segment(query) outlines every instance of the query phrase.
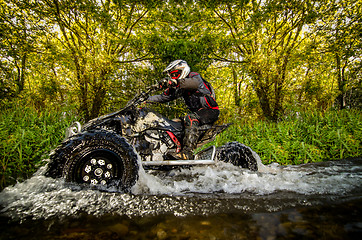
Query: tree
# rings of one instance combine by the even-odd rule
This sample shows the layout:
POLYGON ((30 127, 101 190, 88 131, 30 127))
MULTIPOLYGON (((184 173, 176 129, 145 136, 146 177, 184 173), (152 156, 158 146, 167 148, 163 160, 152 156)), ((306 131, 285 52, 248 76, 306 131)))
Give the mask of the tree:
POLYGON ((62 63, 67 66, 71 74, 70 78, 79 101, 79 109, 82 116, 87 120, 98 116, 105 102, 108 90, 112 87, 112 81, 116 81, 114 77, 119 67, 130 62, 138 62, 147 59, 148 53, 136 50, 142 42, 137 34, 138 26, 149 10, 157 2, 149 3, 146 1, 116 1, 106 0, 98 1, 94 0, 78 1, 74 1, 44 0, 35 2, 32 8, 36 10, 38 15, 44 18, 53 27, 53 31, 49 33, 56 41, 55 43, 60 52, 58 56, 62 56, 62 63))
POLYGON ((60 103, 77 105, 81 117, 87 120, 124 105, 136 92, 163 77, 162 71, 171 60, 185 59, 194 71, 198 71, 215 86, 220 105, 228 105, 235 114, 257 115, 276 122, 286 111, 297 105, 326 109, 338 93, 339 106, 357 106, 361 90, 361 3, 356 0, 304 0, 300 1, 254 0, 224 0, 220 1, 202 0, 198 1, 188 0, 151 1, 143 0, 86 0, 82 1, 58 0, 5 0, 1 2, 0 37, 0 97, 4 99, 22 92, 22 96, 31 99, 39 108, 60 103))
POLYGON ((185 59, 194 71, 205 71, 212 61, 207 57, 212 51, 212 42, 208 26, 209 24, 205 20, 210 11, 203 9, 203 7, 196 2, 191 0, 171 0, 159 5, 158 8, 151 12, 150 18, 153 23, 154 28, 152 32, 152 41, 153 43, 150 50, 155 57, 153 64, 158 65, 164 65, 176 59, 185 59))
POLYGON ((219 2, 209 1, 203 1, 204 4, 212 9, 215 15, 219 20, 218 28, 216 30, 221 35, 226 36, 221 42, 221 44, 217 51, 212 55, 215 60, 233 63, 237 63, 251 78, 253 83, 253 87, 258 97, 260 106, 264 116, 267 120, 277 121, 284 111, 284 102, 287 88, 289 83, 288 73, 290 62, 294 60, 294 53, 306 38, 303 34, 304 28, 310 23, 314 21, 317 15, 316 10, 320 4, 316 1, 307 0, 301 1, 285 1, 268 0, 266 1, 223 1, 219 2), (228 51, 224 50, 226 46, 228 51))
MULTIPOLYGON (((146 51, 155 57, 149 60, 156 74, 153 76, 161 78, 165 76, 161 73, 171 61, 178 59, 182 59, 187 61, 192 71, 204 73, 213 61, 208 57, 213 48, 212 39, 207 22, 205 20, 210 12, 205 9, 195 1, 189 0, 173 0, 166 1, 150 11, 147 18, 144 23, 148 33, 149 39, 147 41, 146 51)), ((158 110, 167 116, 172 117, 182 116, 186 110, 182 100, 178 100, 168 104, 173 106, 165 111, 160 108, 158 110)))
POLYGON ((37 44, 36 39, 40 36, 40 31, 44 26, 43 24, 35 19, 30 9, 28 9, 26 5, 21 2, 8 0, 5 0, 0 2, 0 35, 1 39, 0 46, 0 72, 1 80, 0 84, 4 97, 11 92, 16 95, 20 93, 24 88, 28 66, 28 56, 37 51, 37 44), (36 21, 37 25, 31 24, 36 21))
POLYGON ((345 99, 349 90, 351 90, 353 86, 357 86, 356 91, 358 91, 358 73, 361 71, 361 67, 362 31, 362 5, 361 1, 355 0, 350 0, 336 1, 332 0, 324 7, 329 10, 325 12, 329 14, 324 14, 315 26, 316 31, 326 39, 326 43, 320 46, 320 51, 330 53, 335 59, 334 67, 337 81, 337 88, 339 92, 337 98, 336 98, 339 109, 342 109, 346 107, 346 103, 345 99))

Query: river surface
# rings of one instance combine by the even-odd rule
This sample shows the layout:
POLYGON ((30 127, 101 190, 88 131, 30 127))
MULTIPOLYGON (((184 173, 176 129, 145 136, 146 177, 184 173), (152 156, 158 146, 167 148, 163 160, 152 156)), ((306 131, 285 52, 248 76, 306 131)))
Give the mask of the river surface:
POLYGON ((41 170, 31 178, 26 181, 4 189, 0 194, 0 239, 178 239, 360 239, 362 232, 362 158, 347 160, 343 160, 292 166, 281 166, 274 164, 267 166, 259 166, 262 172, 253 172, 224 163, 211 166, 196 167, 166 171, 141 171, 139 180, 130 193, 121 193, 113 189, 92 189, 42 176, 41 170))

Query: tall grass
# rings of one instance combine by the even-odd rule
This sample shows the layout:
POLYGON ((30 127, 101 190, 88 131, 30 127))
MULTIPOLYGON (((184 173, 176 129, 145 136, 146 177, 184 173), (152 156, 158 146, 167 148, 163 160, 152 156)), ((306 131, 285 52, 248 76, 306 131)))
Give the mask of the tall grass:
POLYGON ((237 123, 231 126, 229 130, 220 135, 215 141, 217 146, 229 141, 238 141, 250 147, 259 154, 264 164, 265 163, 277 162, 281 164, 297 164, 362 156, 362 149, 361 145, 362 141, 362 116, 360 111, 348 110, 343 111, 330 111, 323 114, 315 112, 302 113, 278 123, 256 122, 244 125, 237 123))
MULTIPOLYGON (((331 111, 324 114, 313 112, 296 115, 278 123, 271 123, 260 121, 252 122, 245 124, 237 122, 226 131, 219 135, 213 143, 218 146, 231 141, 238 141, 250 147, 259 154, 264 164, 275 162, 282 164, 297 164, 362 156, 361 140, 362 136, 362 116, 360 111, 346 110, 348 111, 331 111)), ((69 114, 64 110, 45 110, 39 113, 33 108, 19 102, 10 106, 1 108, 0 117, 0 178, 0 190, 6 186, 30 177, 39 167, 49 152, 63 140, 65 128, 69 126, 75 119, 74 114, 69 114)))
POLYGON ((21 102, 13 103, 9 106, 1 108, 0 117, 0 170, 1 174, 0 185, 0 190, 6 186, 27 178, 33 174, 41 164, 43 159, 47 157, 46 154, 64 139, 64 129, 75 119, 64 111, 46 110, 38 113, 34 108, 27 106, 21 102))

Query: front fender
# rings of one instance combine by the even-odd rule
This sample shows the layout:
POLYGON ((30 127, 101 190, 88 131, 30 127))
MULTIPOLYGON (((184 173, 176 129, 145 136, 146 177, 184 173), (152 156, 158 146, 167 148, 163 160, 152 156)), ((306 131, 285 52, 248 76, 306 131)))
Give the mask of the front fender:
POLYGON ((70 138, 70 137, 75 135, 81 132, 82 130, 82 128, 81 124, 77 121, 75 122, 71 125, 71 126, 66 129, 66 138, 70 138))

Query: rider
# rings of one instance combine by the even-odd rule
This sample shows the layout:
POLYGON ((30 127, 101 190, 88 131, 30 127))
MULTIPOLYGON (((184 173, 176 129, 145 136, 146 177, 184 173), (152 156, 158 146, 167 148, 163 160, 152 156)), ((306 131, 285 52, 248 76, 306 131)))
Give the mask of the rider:
POLYGON ((185 134, 183 142, 183 150, 175 156, 179 159, 193 159, 193 155, 192 152, 195 147, 199 136, 197 127, 206 124, 212 124, 219 118, 219 107, 215 100, 214 92, 211 85, 201 77, 199 73, 195 72, 190 72, 190 68, 185 60, 175 60, 169 64, 163 72, 169 76, 159 82, 160 86, 167 89, 160 95, 150 96, 146 102, 158 102, 162 103, 171 101, 183 96, 184 101, 191 112, 184 117, 185 130, 185 134))

